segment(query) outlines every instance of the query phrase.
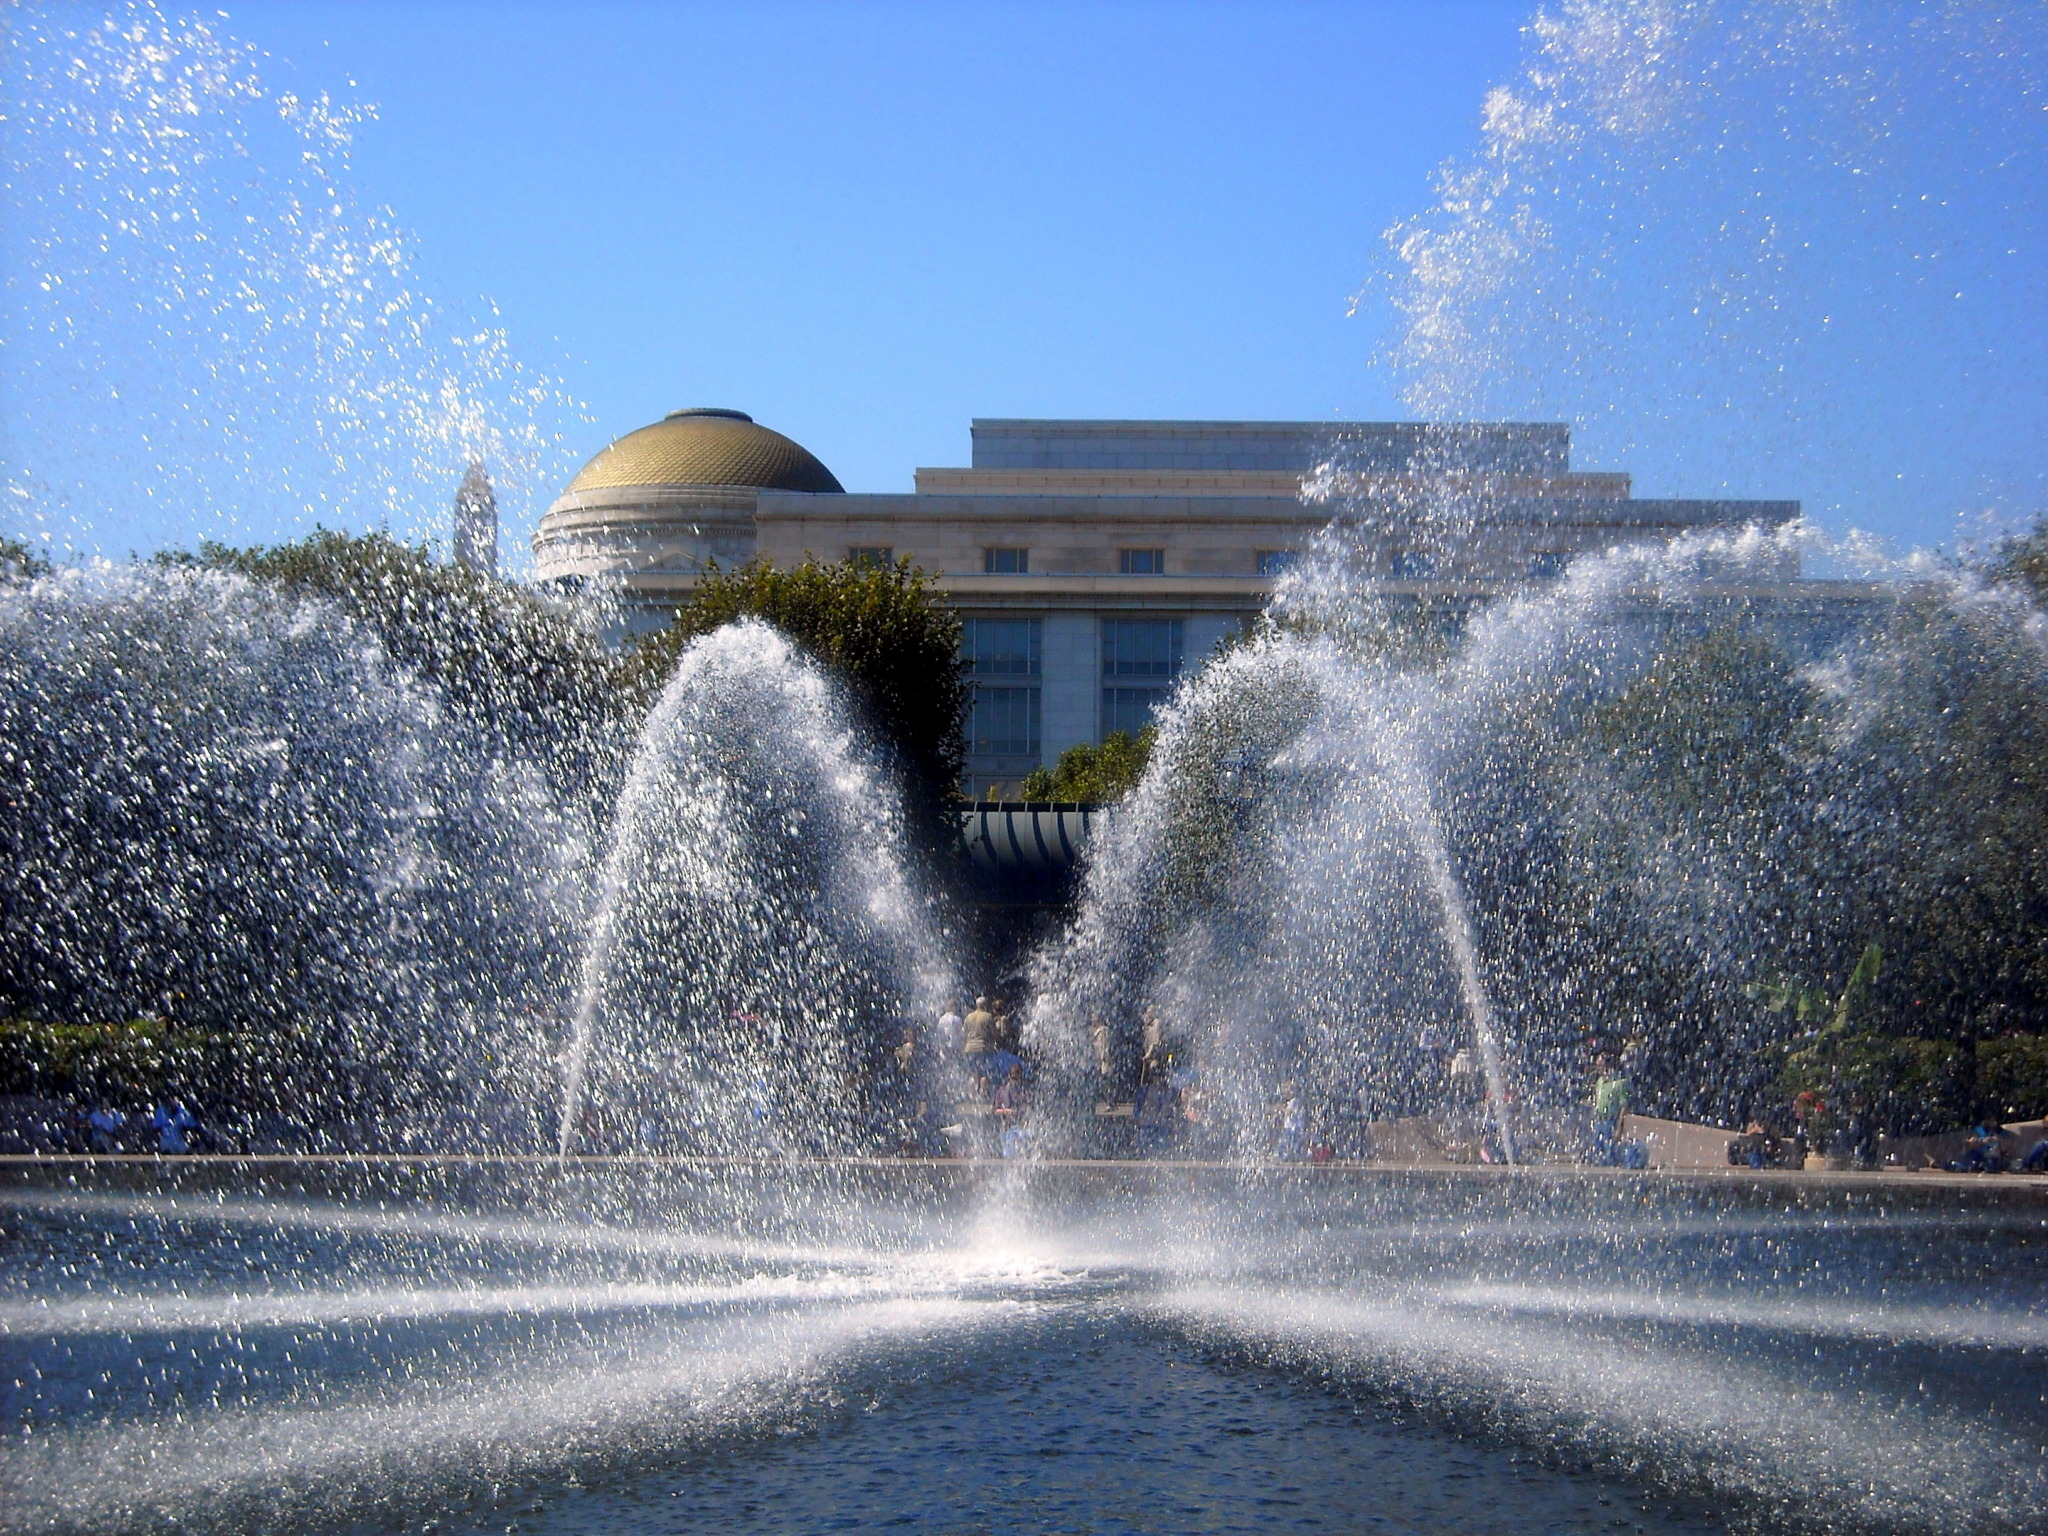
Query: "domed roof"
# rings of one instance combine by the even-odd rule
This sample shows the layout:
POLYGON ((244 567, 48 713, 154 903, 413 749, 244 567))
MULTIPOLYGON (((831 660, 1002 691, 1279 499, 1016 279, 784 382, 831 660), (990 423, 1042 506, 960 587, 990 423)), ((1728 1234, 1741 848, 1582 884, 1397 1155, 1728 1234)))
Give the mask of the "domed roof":
POLYGON ((840 493, 844 487, 816 457, 787 437, 759 425, 743 412, 711 408, 675 411, 660 421, 620 437, 590 460, 567 487, 567 493, 631 486, 733 486, 808 492, 840 493))

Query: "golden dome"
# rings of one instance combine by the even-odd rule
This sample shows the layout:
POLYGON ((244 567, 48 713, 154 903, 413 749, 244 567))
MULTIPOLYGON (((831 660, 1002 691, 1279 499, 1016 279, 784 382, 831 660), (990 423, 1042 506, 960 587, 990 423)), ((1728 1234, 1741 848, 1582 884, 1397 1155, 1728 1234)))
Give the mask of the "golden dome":
POLYGON ((621 436, 589 461, 570 483, 565 494, 629 486, 732 486, 810 492, 842 493, 843 486, 821 462, 793 440, 757 424, 743 412, 702 408, 673 412, 661 421, 621 436))

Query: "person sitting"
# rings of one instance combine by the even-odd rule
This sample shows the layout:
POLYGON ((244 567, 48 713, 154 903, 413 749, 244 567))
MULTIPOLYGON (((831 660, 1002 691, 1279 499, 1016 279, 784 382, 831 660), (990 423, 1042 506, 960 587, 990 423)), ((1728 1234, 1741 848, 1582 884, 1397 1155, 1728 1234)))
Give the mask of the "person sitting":
POLYGON ((1726 1150, 1730 1166, 1744 1166, 1754 1169, 1780 1166, 1782 1152, 1776 1137, 1771 1135, 1760 1121, 1751 1120, 1741 1135, 1730 1139, 1726 1150))
POLYGON ((172 1100, 169 1104, 156 1106, 151 1123, 157 1134, 159 1152, 168 1155, 182 1155, 191 1151, 190 1136, 199 1129, 199 1122, 179 1100, 172 1100))
POLYGON ((128 1121, 127 1115, 122 1111, 103 1103, 94 1107, 87 1117, 88 1144, 91 1152, 103 1154, 118 1153, 121 1149, 121 1138, 128 1121))
POLYGON ((1973 1130, 1962 1155, 1947 1165, 1948 1171, 1980 1173, 1994 1173, 2004 1171, 2010 1162, 2008 1143, 2011 1135, 2001 1126, 1982 1121, 1973 1130))
POLYGON ((998 1047, 981 1058, 980 1069, 990 1085, 998 1086, 1005 1082, 1014 1070, 1024 1070, 1026 1065, 1023 1058, 1007 1047, 998 1047))
POLYGON ((2048 1173, 2048 1136, 2036 1142, 2030 1150, 2014 1164, 2014 1171, 2030 1173, 2048 1173))
POLYGON ((1014 1116, 1021 1113, 1025 1107, 1027 1096, 1024 1068, 1020 1059, 1012 1062, 1005 1076, 994 1092, 991 1102, 994 1114, 1014 1116))
POLYGON ((1603 1052, 1595 1059, 1595 1084, 1592 1097, 1591 1161, 1600 1165, 1615 1165, 1619 1159, 1617 1144, 1622 1117, 1626 1113, 1629 1096, 1629 1078, 1615 1072, 1610 1057, 1603 1052))

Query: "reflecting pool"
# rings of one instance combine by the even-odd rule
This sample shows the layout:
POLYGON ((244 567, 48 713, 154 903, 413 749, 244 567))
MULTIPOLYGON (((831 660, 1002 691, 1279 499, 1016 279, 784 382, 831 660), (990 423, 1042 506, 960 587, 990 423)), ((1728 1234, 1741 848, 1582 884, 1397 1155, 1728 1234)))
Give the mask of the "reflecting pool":
POLYGON ((2047 1499, 2047 1205, 2031 1185, 1885 1180, 1060 1165, 399 1162, 15 1165, 1 1197, 0 1344, 7 1361, 6 1529, 692 1531, 897 1526, 915 1530, 2030 1530, 2047 1499))

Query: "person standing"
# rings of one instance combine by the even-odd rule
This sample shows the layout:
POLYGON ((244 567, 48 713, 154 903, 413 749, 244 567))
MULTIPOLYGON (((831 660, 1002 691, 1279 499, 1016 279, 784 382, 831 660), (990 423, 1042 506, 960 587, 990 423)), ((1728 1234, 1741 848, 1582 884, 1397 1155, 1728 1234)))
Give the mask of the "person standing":
POLYGON ((1595 1082, 1592 1098, 1592 1162, 1604 1165, 1612 1164, 1617 1156, 1620 1125, 1629 1101, 1629 1079, 1615 1070, 1611 1058, 1602 1052, 1595 1060, 1595 1082))
POLYGON ((1027 1143, 1023 1119, 1027 1104, 1028 1094, 1022 1062, 1014 1062, 993 1095, 992 1108, 999 1130, 999 1152, 1004 1159, 1011 1159, 1023 1156, 1027 1143))
POLYGON ((1160 1059, 1164 1051, 1164 1024, 1156 1010, 1147 1009, 1142 1016, 1141 1064, 1149 1065, 1160 1059))
POLYGON ((1172 1077, 1169 1064, 1162 1055, 1147 1058, 1142 1064, 1133 1110, 1133 1118, 1138 1154, 1141 1158, 1158 1156, 1171 1150, 1177 1128, 1179 1094, 1172 1077))
POLYGON ((100 1103, 87 1116, 87 1126, 90 1150, 96 1153, 110 1154, 119 1152, 122 1134, 127 1124, 127 1116, 124 1112, 105 1103, 100 1103))
POLYGON ((1106 1021, 1099 1016, 1092 1019, 1089 1026, 1089 1037, 1098 1075, 1106 1080, 1112 1073, 1112 1039, 1110 1027, 1106 1021))
POLYGON ((954 1005, 954 1001, 948 998, 937 1020, 938 1037, 938 1049, 961 1050, 964 1044, 962 1036, 963 1020, 954 1005))
POLYGON ((1275 1158, 1282 1161, 1299 1161, 1304 1159, 1307 1153, 1308 1120, 1306 1106, 1298 1089, 1292 1082, 1281 1088, 1282 1102, 1279 1114, 1280 1127, 1274 1150, 1275 1158))
POLYGON ((989 1000, 985 995, 975 998, 975 1005, 962 1022, 961 1047, 970 1067, 979 1067, 982 1061, 995 1047, 996 1020, 989 1007, 989 1000))

